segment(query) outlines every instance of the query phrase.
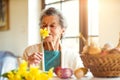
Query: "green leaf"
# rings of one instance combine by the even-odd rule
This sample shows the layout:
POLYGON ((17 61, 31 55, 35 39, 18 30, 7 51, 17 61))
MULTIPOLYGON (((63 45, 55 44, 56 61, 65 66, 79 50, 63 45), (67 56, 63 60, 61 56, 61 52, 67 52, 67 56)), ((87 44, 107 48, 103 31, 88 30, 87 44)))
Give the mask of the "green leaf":
POLYGON ((1 77, 5 77, 8 78, 8 73, 5 73, 1 75, 1 77))
MULTIPOLYGON (((8 78, 8 72, 5 73, 1 75, 0 76, 0 77, 4 77, 8 78)), ((11 72, 15 74, 17 70, 11 70, 11 72)))

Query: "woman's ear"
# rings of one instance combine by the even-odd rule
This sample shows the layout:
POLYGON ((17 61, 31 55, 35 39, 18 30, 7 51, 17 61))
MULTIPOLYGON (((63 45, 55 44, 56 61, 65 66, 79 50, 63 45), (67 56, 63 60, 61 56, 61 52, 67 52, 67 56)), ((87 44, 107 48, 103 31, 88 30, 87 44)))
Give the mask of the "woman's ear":
POLYGON ((64 27, 62 30, 62 34, 64 34, 66 29, 64 27))
POLYGON ((64 28, 62 28, 61 35, 61 39, 62 39, 66 29, 64 28))

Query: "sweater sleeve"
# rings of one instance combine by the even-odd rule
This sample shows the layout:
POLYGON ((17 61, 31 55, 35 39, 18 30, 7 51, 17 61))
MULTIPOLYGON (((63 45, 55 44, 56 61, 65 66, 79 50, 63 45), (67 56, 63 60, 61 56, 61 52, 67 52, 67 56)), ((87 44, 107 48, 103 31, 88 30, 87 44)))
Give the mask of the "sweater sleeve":
POLYGON ((78 68, 83 67, 82 60, 81 62, 80 54, 73 50, 68 49, 70 50, 66 49, 63 49, 65 50, 62 50, 62 67, 67 67, 72 69, 73 70, 77 69, 78 68))
POLYGON ((23 55, 23 59, 27 61, 28 60, 28 56, 29 56, 34 53, 39 52, 41 52, 41 44, 36 44, 34 45, 29 46, 24 50, 23 55))
POLYGON ((74 68, 76 69, 80 67, 83 67, 83 65, 82 61, 80 57, 80 54, 78 53, 73 53, 75 54, 74 57, 74 65, 75 63, 74 68))
MULTIPOLYGON (((41 44, 37 44, 29 46, 24 50, 23 55, 23 57, 22 58, 27 61, 28 61, 28 57, 34 53, 38 52, 42 52, 41 49, 41 44)), ((42 69, 42 63, 40 63, 40 69, 42 69)))

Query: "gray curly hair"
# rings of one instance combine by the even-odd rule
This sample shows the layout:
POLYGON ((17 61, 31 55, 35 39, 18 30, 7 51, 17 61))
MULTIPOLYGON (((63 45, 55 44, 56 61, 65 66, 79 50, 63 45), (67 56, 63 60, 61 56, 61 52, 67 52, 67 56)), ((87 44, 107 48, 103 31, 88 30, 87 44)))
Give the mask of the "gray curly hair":
POLYGON ((59 24, 60 24, 62 28, 67 28, 66 20, 65 19, 61 12, 56 9, 52 7, 48 8, 42 11, 40 18, 40 23, 39 23, 41 26, 41 22, 45 15, 46 16, 50 16, 53 15, 51 16, 57 15, 59 18, 59 24))

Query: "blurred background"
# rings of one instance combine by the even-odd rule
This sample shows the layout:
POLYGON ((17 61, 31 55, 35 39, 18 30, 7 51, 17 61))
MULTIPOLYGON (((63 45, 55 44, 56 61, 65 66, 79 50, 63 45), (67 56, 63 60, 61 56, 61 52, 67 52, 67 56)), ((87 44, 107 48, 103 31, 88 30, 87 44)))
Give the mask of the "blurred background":
MULTIPOLYGON (((9 25, 8 24, 9 29, 4 30, 0 29, 0 51, 10 51, 14 53, 14 54, 18 56, 22 56, 24 50, 27 46, 38 43, 40 42, 39 25, 39 18, 41 10, 45 8, 51 7, 51 6, 56 8, 60 10, 64 15, 66 19, 68 26, 67 30, 63 39, 62 42, 64 44, 68 47, 77 52, 81 53, 80 49, 81 45, 79 36, 80 32, 84 35, 86 39, 90 36, 96 36, 98 44, 102 47, 105 43, 109 43, 114 46, 116 46, 118 42, 119 39, 120 25, 120 0, 5 0, 8 1, 8 13, 7 11, 8 16, 7 20, 9 25)), ((0 26, 0 27, 4 27, 5 26, 0 26)))

